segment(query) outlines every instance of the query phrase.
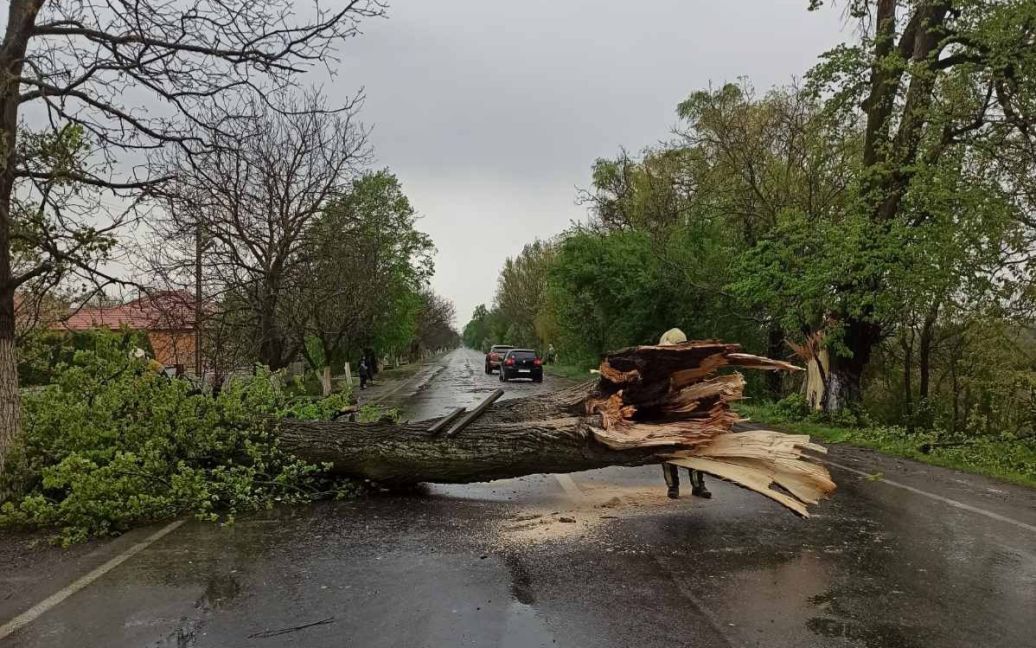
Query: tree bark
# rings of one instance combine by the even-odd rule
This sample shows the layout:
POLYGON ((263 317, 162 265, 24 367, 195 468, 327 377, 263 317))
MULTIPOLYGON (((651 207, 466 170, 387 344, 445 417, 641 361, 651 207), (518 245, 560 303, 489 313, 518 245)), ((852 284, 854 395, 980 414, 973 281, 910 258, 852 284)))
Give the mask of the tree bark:
POLYGON ((633 465, 662 462, 658 448, 648 448, 632 452, 612 450, 594 440, 591 427, 600 420, 569 417, 516 423, 476 422, 450 440, 427 433, 432 421, 403 425, 383 423, 361 424, 342 421, 330 422, 285 422, 280 431, 281 446, 304 460, 317 464, 330 463, 335 474, 363 477, 387 484, 407 484, 423 482, 466 483, 514 477, 537 473, 570 472, 615 465, 633 465))
MULTIPOLYGON (((780 355, 784 347, 785 334, 781 327, 775 324, 771 324, 767 330, 767 356, 772 358, 780 355)), ((771 399, 778 400, 783 397, 783 383, 781 373, 775 371, 767 374, 766 378, 767 390, 771 399)))
POLYGON ((20 79, 23 69, 29 37, 43 0, 12 0, 9 5, 7 24, 0 53, 0 161, 0 270, 0 474, 11 444, 20 433, 20 398, 15 347, 16 326, 14 300, 18 282, 12 273, 11 258, 12 203, 17 163, 17 140, 20 79))
POLYGON ((321 375, 322 394, 326 397, 331 395, 333 391, 332 376, 331 367, 326 365, 322 367, 320 377, 321 375))
POLYGON ((877 323, 854 317, 845 320, 843 340, 850 353, 849 357, 835 352, 830 352, 830 369, 825 390, 823 411, 828 412, 840 411, 858 402, 862 395, 862 383, 863 373, 870 360, 873 349, 881 339, 881 327, 877 323))
MULTIPOLYGON (((951 3, 939 0, 908 5, 910 14, 897 41, 897 9, 900 4, 894 0, 878 0, 875 7, 873 51, 870 66, 870 90, 862 105, 866 115, 863 149, 862 196, 867 203, 871 222, 887 228, 898 215, 914 174, 913 168, 930 118, 929 112, 938 76, 934 66, 951 3), (905 96, 898 121, 896 115, 897 97, 905 96), (910 63, 917 68, 910 71, 908 84, 903 81, 910 63)), ((846 345, 852 354, 848 358, 832 353, 830 376, 824 410, 830 412, 838 411, 858 401, 862 393, 862 376, 873 349, 882 339, 881 326, 873 321, 871 312, 865 312, 863 317, 852 316, 845 319, 846 345)), ((882 288, 880 278, 870 278, 862 287, 869 292, 879 292, 882 288)), ((937 155, 927 160, 933 164, 937 155)))
POLYGON ((9 448, 21 431, 21 410, 18 380, 17 355, 15 350, 13 294, 0 294, 0 475, 2 475, 9 448))
POLYGON ((727 365, 772 370, 795 370, 790 364, 741 353, 739 346, 709 341, 626 349, 606 356, 600 367, 600 380, 550 394, 499 402, 458 435, 448 438, 429 431, 438 419, 411 424, 283 421, 277 423, 280 447, 309 462, 329 465, 333 473, 393 484, 427 482, 468 483, 540 473, 571 472, 616 465, 638 465, 671 461, 725 478, 778 501, 799 514, 807 515, 805 507, 835 489, 825 469, 802 454, 802 450, 823 450, 804 437, 765 431, 732 433, 732 427, 739 419, 729 404, 741 397, 744 381, 740 374, 716 375, 717 370, 727 365), (774 482, 786 490, 779 491, 769 488, 774 482))
POLYGON ((912 397, 913 347, 914 349, 913 337, 914 333, 912 327, 908 327, 909 331, 909 340, 905 335, 902 341, 902 347, 904 351, 903 370, 904 392, 904 412, 908 433, 912 433, 914 426, 914 410, 912 397))
POLYGON ((930 309, 923 323, 919 341, 919 400, 923 403, 929 399, 931 367, 931 355, 933 343, 933 332, 940 308, 940 302, 936 301, 930 309))

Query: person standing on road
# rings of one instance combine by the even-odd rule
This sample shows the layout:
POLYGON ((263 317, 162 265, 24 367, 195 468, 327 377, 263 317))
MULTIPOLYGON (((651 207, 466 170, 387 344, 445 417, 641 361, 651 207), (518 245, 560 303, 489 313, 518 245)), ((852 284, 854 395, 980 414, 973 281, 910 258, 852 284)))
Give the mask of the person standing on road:
POLYGON ((366 389, 367 383, 370 378, 370 369, 366 357, 361 355, 358 367, 360 382, 360 389, 362 390, 366 389))
MULTIPOLYGON (((667 487, 667 496, 672 499, 679 499, 679 473, 677 465, 670 463, 662 463, 663 474, 667 487)), ((688 474, 692 489, 692 495, 708 499, 712 496, 711 492, 705 487, 703 472, 687 468, 688 474)), ((663 334, 659 341, 659 346, 679 344, 687 341, 686 335, 679 328, 673 328, 663 334)))

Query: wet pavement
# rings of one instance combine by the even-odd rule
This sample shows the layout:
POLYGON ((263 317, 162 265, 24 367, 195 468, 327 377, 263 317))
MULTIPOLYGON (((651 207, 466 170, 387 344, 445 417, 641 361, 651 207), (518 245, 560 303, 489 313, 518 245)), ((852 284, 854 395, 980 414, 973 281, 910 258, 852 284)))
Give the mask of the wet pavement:
MULTIPOLYGON (((564 646, 965 647, 1036 647, 1036 491, 840 446, 830 452, 839 492, 808 520, 800 520, 764 498, 711 479, 712 499, 666 500, 658 467, 613 468, 564 476, 536 476, 477 485, 429 487, 422 492, 280 510, 240 519, 230 527, 188 521, 1 641, 4 648, 84 646, 303 646, 307 647, 564 646)), ((145 528, 110 542, 95 543, 63 554, 51 548, 0 554, 0 625, 155 532, 145 528)), ((461 349, 429 365, 404 384, 378 385, 363 396, 398 408, 414 421, 477 401, 502 384, 482 371, 481 356, 461 349)), ((507 383, 508 398, 556 387, 549 377, 543 385, 507 383)))

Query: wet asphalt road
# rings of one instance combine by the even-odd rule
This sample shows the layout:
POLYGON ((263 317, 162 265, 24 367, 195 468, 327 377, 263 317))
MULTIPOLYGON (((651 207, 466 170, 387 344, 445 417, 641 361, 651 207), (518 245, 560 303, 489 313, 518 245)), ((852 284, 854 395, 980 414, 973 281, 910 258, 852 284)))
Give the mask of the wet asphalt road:
MULTIPOLYGON (((1036 647, 1036 491, 837 446, 830 454, 839 492, 809 520, 799 520, 766 499, 712 479, 713 500, 666 500, 658 467, 608 469, 565 476, 538 476, 471 486, 434 486, 423 492, 317 505, 244 518, 227 527, 188 521, 1 641, 3 648, 86 646, 303 646, 307 647, 532 646, 695 646, 1036 647), (882 473, 881 481, 860 474, 882 473)), ((0 625, 154 533, 144 528, 112 541, 61 551, 50 548, 0 550, 0 625)), ((482 373, 481 356, 461 349, 424 369, 405 385, 383 385, 364 395, 397 406, 414 421, 476 402, 501 384, 482 373)), ((509 398, 553 387, 549 378, 544 385, 508 384, 509 398)))

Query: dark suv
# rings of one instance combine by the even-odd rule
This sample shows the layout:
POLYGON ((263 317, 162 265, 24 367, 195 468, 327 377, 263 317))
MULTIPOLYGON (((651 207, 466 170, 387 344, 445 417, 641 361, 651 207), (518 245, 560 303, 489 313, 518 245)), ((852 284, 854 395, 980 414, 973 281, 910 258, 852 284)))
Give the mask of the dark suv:
POLYGON ((529 378, 538 383, 543 381, 543 374, 542 361, 534 351, 529 349, 510 349, 504 356, 500 365, 500 380, 504 382, 517 378, 529 378))
POLYGON ((509 345, 493 345, 485 357, 485 366, 484 370, 486 374, 491 374, 495 369, 499 369, 504 356, 509 350, 514 348, 509 345))

